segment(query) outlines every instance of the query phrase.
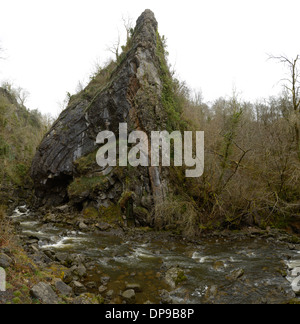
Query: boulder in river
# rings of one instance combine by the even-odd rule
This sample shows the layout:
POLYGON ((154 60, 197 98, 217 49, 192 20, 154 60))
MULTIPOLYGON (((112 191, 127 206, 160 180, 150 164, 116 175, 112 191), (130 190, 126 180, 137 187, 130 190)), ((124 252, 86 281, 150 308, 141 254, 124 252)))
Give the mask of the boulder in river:
POLYGON ((135 291, 137 293, 141 293, 142 291, 141 285, 140 284, 136 284, 134 283, 132 284, 127 284, 126 286, 126 290, 131 290, 131 289, 135 291))
POLYGON ((166 272, 165 277, 165 281, 169 284, 172 289, 174 289, 181 283, 186 281, 187 279, 184 270, 178 267, 173 267, 166 272))
POLYGON ((237 269, 233 271, 228 275, 227 274, 226 279, 231 281, 235 281, 243 277, 245 273, 245 270, 243 269, 237 269))
POLYGON ((136 300, 136 295, 134 290, 133 289, 129 289, 122 293, 122 299, 128 304, 134 304, 136 300))

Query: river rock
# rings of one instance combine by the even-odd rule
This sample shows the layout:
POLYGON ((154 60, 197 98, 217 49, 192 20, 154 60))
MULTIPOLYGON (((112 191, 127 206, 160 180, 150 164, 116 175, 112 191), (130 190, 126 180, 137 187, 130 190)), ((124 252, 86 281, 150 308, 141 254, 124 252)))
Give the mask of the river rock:
POLYGON ((224 270, 225 266, 224 262, 222 261, 216 261, 213 266, 213 269, 216 271, 220 271, 224 270))
POLYGON ((187 280, 187 278, 184 273, 184 270, 181 269, 177 267, 173 267, 166 272, 165 276, 165 280, 167 283, 173 289, 175 289, 178 284, 187 280))
POLYGON ((82 294, 78 297, 74 299, 73 298, 72 304, 77 305, 89 305, 102 304, 104 303, 104 299, 100 296, 97 296, 93 294, 87 293, 83 294, 82 294))
POLYGON ((105 290, 106 292, 108 288, 106 288, 108 287, 103 285, 99 287, 99 293, 101 294, 105 292, 105 290))
POLYGON ((114 293, 114 291, 113 290, 109 290, 106 294, 106 297, 110 299, 113 297, 114 293))
POLYGON ((97 286, 96 282, 88 282, 87 284, 86 282, 86 287, 89 289, 96 289, 97 287, 97 286))
POLYGON ((205 297, 206 301, 210 303, 214 301, 216 298, 218 291, 218 287, 215 285, 212 286, 207 288, 207 290, 205 294, 205 297))
POLYGON ((101 282, 105 287, 107 285, 110 280, 110 277, 106 276, 107 277, 103 277, 101 278, 101 282))
POLYGON ((75 277, 74 271, 77 270, 77 266, 73 266, 73 267, 69 269, 69 270, 64 273, 64 277, 63 279, 64 283, 69 284, 74 280, 76 276, 75 277))
POLYGON ((78 296, 85 293, 87 290, 85 286, 79 282, 77 281, 73 281, 71 285, 73 287, 74 293, 78 296))
POLYGON ((44 304, 58 304, 58 297, 50 285, 42 282, 40 282, 40 283, 36 285, 31 289, 30 294, 34 299, 38 299, 40 301, 44 304))
POLYGON ((0 256, 0 267, 5 269, 10 267, 13 262, 13 261, 10 257, 3 253, 1 253, 0 256))
POLYGON ((62 281, 63 280, 57 279, 55 283, 55 287, 59 293, 60 294, 68 297, 73 295, 73 289, 62 281))
POLYGON ((99 223, 98 223, 94 226, 101 231, 106 231, 110 229, 112 227, 108 224, 103 222, 99 223))
POLYGON ((300 260, 295 260, 290 262, 287 264, 287 265, 290 271, 291 270, 292 270, 296 268, 300 268, 300 260))
POLYGON ((56 259, 55 254, 55 253, 49 250, 44 250, 43 252, 46 256, 52 260, 55 260, 56 259))
POLYGON ((20 213, 24 214, 27 213, 27 208, 25 207, 19 207, 18 209, 20 213))
POLYGON ((87 271, 83 264, 81 264, 74 270, 74 274, 78 276, 79 278, 83 278, 87 276, 87 271))
POLYGON ((56 208, 56 211, 60 213, 65 213, 69 211, 69 205, 62 205, 64 206, 60 206, 56 208))
POLYGON ((228 275, 227 274, 226 279, 231 281, 235 281, 243 277, 245 273, 245 270, 243 269, 237 269, 233 271, 228 275))
POLYGON ((55 256, 56 261, 57 261, 64 265, 68 258, 68 254, 64 253, 56 253, 55 256))
POLYGON ((136 295, 134 290, 132 289, 128 290, 126 290, 126 291, 122 293, 122 297, 124 301, 128 304, 134 304, 136 300, 136 295))
POLYGON ((84 222, 80 222, 78 226, 81 231, 87 230, 88 228, 88 227, 84 222))
POLYGON ((173 303, 173 301, 171 297, 169 292, 166 290, 161 290, 159 293, 159 295, 161 299, 161 304, 166 305, 170 304, 169 305, 173 303))
POLYGON ((136 284, 134 283, 132 284, 127 284, 126 286, 126 290, 133 290, 137 293, 141 293, 142 291, 141 285, 140 284, 136 284))

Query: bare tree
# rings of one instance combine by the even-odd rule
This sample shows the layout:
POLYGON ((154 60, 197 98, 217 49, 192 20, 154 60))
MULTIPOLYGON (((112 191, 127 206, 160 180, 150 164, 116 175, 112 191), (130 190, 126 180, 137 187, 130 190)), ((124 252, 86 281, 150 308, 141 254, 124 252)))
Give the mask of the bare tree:
POLYGON ((300 74, 298 65, 299 65, 300 56, 298 54, 295 59, 290 59, 286 56, 282 55, 283 56, 270 56, 270 58, 276 60, 281 63, 285 65, 289 70, 288 77, 281 80, 284 84, 284 88, 289 95, 292 105, 293 110, 290 114, 291 120, 295 133, 295 138, 297 149, 297 153, 300 160, 300 74))
POLYGON ((122 18, 123 24, 124 28, 125 27, 127 38, 127 44, 132 34, 133 30, 133 23, 132 18, 128 16, 126 17, 123 16, 122 18))
POLYGON ((18 87, 15 91, 16 98, 19 104, 24 107, 27 100, 30 94, 28 91, 20 87, 18 87))
POLYGON ((15 87, 13 83, 9 81, 4 81, 3 83, 2 81, 1 87, 6 90, 9 94, 15 98, 19 105, 23 106, 24 107, 27 100, 30 95, 30 93, 26 90, 21 87, 15 87))
POLYGON ((84 89, 84 82, 82 81, 78 81, 78 83, 75 91, 76 93, 77 94, 83 91, 84 89))
POLYGON ((120 37, 120 33, 118 33, 118 37, 116 41, 110 46, 107 47, 107 50, 114 54, 116 57, 116 61, 118 61, 119 57, 121 41, 120 37))

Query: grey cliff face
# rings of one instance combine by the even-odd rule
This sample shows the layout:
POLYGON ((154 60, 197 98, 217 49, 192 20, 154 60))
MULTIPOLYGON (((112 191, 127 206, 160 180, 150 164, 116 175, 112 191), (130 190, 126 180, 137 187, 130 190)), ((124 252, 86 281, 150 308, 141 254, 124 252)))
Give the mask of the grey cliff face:
MULTIPOLYGON (((75 165, 77 160, 95 151, 97 147, 95 143, 97 134, 101 131, 108 129, 117 134, 120 122, 127 122, 129 131, 136 129, 144 131, 149 134, 154 130, 164 129, 167 117, 161 102, 162 83, 160 75, 160 67, 157 55, 157 30, 158 24, 151 10, 147 10, 138 18, 128 51, 121 56, 104 88, 98 88, 95 96, 89 97, 84 90, 75 100, 71 99, 68 107, 60 116, 43 140, 32 163, 32 179, 34 180, 36 195, 45 203, 57 205, 69 201, 67 187, 78 175, 75 165)), ((161 175, 158 169, 149 168, 142 172, 144 181, 149 187, 154 201, 163 195, 161 185, 161 175)))

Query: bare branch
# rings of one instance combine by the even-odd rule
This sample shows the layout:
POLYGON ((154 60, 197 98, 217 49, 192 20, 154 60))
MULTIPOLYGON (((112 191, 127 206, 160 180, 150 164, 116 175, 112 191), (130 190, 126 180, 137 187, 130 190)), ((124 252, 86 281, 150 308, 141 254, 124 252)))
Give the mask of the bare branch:
POLYGON ((122 17, 123 25, 125 28, 127 36, 127 42, 128 42, 131 36, 131 33, 133 29, 133 22, 131 17, 130 16, 124 17, 124 16, 122 17))
POLYGON ((117 62, 119 58, 120 45, 121 43, 120 37, 120 33, 118 33, 118 37, 115 43, 111 44, 113 45, 107 47, 107 50, 114 54, 116 57, 117 62))

